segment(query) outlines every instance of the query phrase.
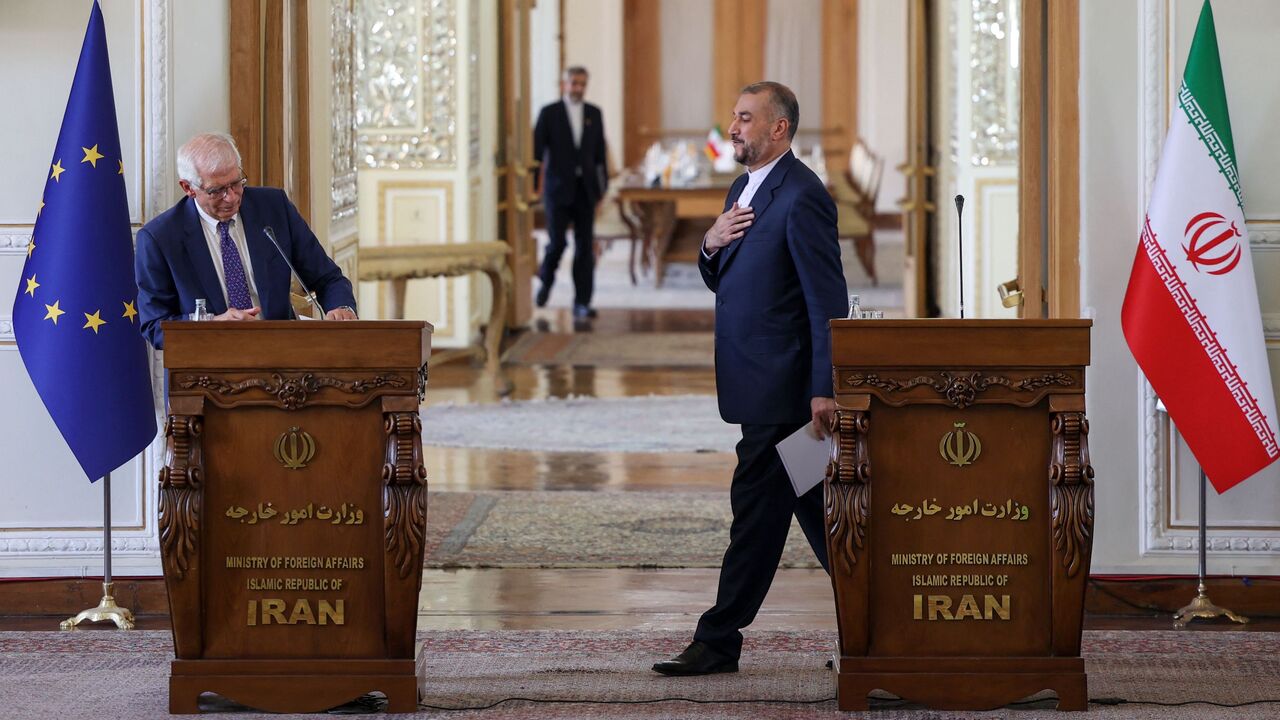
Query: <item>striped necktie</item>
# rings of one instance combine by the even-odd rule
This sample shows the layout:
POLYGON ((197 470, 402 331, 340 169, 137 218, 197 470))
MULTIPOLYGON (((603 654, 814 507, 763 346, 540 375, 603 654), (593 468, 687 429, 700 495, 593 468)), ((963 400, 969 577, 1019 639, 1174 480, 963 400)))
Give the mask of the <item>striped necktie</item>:
POLYGON ((232 221, 224 221, 217 224, 229 307, 248 309, 253 307, 243 263, 239 252, 229 233, 229 227, 232 221))

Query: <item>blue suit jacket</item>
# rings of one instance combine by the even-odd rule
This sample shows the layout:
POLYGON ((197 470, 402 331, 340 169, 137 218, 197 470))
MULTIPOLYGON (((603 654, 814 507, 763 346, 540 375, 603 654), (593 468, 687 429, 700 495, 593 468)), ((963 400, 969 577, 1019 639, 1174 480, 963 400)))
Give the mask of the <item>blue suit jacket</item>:
MULTIPOLYGON (((811 419, 811 397, 834 397, 828 320, 847 315, 847 293, 837 236, 837 213, 833 200, 817 176, 788 151, 773 168, 751 201, 756 217, 744 235, 708 259, 700 253, 700 269, 707 286, 716 294, 715 363, 719 411, 726 422, 744 424, 780 424, 805 422, 811 419)), ((735 203, 748 182, 745 173, 734 182, 726 199, 725 210, 735 203)))
POLYGON ((598 107, 589 103, 584 103, 582 136, 579 144, 575 146, 567 108, 562 100, 544 106, 540 111, 534 130, 534 157, 542 163, 545 185, 542 189, 544 202, 552 205, 569 206, 574 203, 578 173, 580 169, 590 204, 594 204, 604 195, 608 182, 606 159, 607 150, 601 112, 598 107))
MULTIPOLYGON (((162 321, 187 318, 195 310, 195 300, 205 298, 209 312, 219 315, 227 310, 223 291, 202 229, 196 203, 186 196, 173 207, 150 221, 138 232, 135 256, 135 277, 139 288, 138 307, 141 333, 158 349, 163 349, 162 321)), ((352 286, 322 248, 318 240, 281 189, 248 187, 244 192, 240 213, 262 311, 261 318, 272 320, 292 319, 294 315, 289 296, 291 277, 287 264, 264 234, 263 227, 272 227, 282 248, 307 286, 317 294, 321 306, 328 310, 343 306, 356 307, 352 286)))

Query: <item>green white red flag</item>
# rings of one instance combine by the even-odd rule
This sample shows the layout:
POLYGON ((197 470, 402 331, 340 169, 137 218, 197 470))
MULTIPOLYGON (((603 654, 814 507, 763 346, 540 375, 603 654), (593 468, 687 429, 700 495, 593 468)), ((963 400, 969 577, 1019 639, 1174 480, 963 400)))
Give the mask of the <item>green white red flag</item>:
POLYGON ((1122 312, 1122 328, 1132 353, 1169 412, 1171 418, 1218 493, 1224 492, 1280 458, 1277 440, 1276 407, 1266 349, 1212 10, 1206 0, 1196 29, 1152 191, 1122 312))

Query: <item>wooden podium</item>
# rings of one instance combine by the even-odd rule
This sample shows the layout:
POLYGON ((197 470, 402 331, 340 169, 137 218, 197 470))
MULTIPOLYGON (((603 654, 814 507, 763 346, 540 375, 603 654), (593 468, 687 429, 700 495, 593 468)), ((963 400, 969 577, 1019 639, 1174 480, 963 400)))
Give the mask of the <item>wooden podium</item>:
POLYGON ((1085 367, 1089 362, 1090 320, 837 320, 831 322, 833 366, 839 425, 833 468, 825 488, 826 527, 839 626, 839 653, 836 659, 838 706, 843 710, 866 709, 868 692, 877 688, 938 709, 971 710, 996 708, 1046 689, 1057 691, 1059 710, 1087 709, 1086 675, 1080 653, 1085 582, 1089 572, 1093 518, 1093 471, 1089 463, 1085 409, 1085 367))
POLYGON ((263 711, 318 712, 378 689, 387 695, 391 712, 413 712, 418 704, 414 649, 417 600, 422 576, 427 495, 418 410, 425 387, 431 328, 424 322, 172 322, 164 323, 169 412, 165 427, 167 458, 160 471, 159 532, 176 650, 170 678, 170 713, 197 713, 199 693, 212 692, 263 711))

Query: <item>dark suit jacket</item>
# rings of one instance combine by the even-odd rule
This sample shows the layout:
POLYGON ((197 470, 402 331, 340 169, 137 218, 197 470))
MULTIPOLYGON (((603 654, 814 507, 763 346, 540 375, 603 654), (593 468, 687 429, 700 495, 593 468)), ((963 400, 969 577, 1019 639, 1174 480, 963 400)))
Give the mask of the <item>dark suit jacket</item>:
POLYGON ((544 106, 540 112, 534 130, 534 155, 541 163, 545 175, 543 191, 544 202, 564 206, 573 205, 579 168, 584 181, 588 197, 592 204, 599 202, 607 187, 606 145, 601 111, 598 107, 584 102, 582 138, 580 144, 575 148, 567 107, 562 100, 544 106))
MULTIPOLYGON (((847 315, 847 290, 840 259, 835 204, 817 176, 788 150, 771 171, 751 201, 756 217, 744 236, 717 252, 710 260, 700 254, 700 269, 707 286, 716 293, 715 366, 720 413, 726 422, 744 424, 779 424, 807 422, 811 417, 810 400, 814 397, 834 397, 828 320, 847 315)), ((726 198, 725 210, 735 203, 748 182, 745 174, 736 179, 726 198)))
MULTIPOLYGON (((225 299, 201 224, 196 203, 186 196, 173 207, 150 221, 138 232, 135 256, 135 277, 139 288, 138 307, 141 333, 158 349, 164 349, 160 321, 188 318, 195 308, 195 300, 205 298, 209 312, 219 315, 227 310, 225 299)), ((245 188, 240 214, 261 307, 261 318, 271 320, 294 318, 289 296, 291 277, 287 264, 264 234, 263 227, 271 226, 281 247, 309 289, 315 292, 322 307, 328 310, 343 306, 356 307, 352 286, 322 248, 318 240, 283 191, 275 188, 251 187, 245 188)))

